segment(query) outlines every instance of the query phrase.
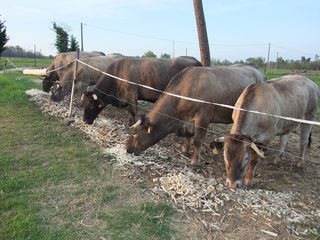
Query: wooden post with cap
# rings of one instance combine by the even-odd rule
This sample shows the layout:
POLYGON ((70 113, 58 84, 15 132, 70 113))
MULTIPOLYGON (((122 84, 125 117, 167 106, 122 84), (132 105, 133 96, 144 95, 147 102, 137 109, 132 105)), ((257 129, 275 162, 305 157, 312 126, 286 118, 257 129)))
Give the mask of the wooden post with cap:
POLYGON ((69 112, 69 118, 71 118, 72 112, 73 99, 74 95, 74 91, 76 79, 78 66, 78 61, 77 61, 79 58, 79 48, 77 48, 75 65, 74 66, 74 75, 72 85, 71 95, 70 99, 69 112))

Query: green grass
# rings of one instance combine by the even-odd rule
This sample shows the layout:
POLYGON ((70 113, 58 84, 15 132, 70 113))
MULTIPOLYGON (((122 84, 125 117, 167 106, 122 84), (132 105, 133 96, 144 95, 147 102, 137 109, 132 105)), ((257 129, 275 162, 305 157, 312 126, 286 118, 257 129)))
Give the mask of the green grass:
POLYGON ((27 99, 24 90, 39 86, 32 82, 30 77, 23 76, 16 81, 17 73, 11 73, 4 76, 0 74, 0 150, 0 239, 127 239, 168 239, 172 236, 179 237, 170 224, 171 220, 176 213, 171 207, 163 203, 153 203, 151 198, 147 195, 143 195, 141 188, 130 185, 122 180, 112 167, 110 163, 111 157, 101 154, 99 150, 95 145, 86 142, 86 137, 79 131, 71 127, 67 127, 55 118, 43 115, 37 107, 27 99))
MULTIPOLYGON (((31 67, 44 68, 48 66, 52 61, 52 59, 48 58, 37 58, 36 61, 32 58, 8 58, 12 63, 18 67, 31 67)), ((7 58, 2 58, 4 57, 0 58, 0 70, 3 70, 7 58)), ((13 68, 13 67, 11 64, 7 62, 7 64, 6 69, 13 68)))

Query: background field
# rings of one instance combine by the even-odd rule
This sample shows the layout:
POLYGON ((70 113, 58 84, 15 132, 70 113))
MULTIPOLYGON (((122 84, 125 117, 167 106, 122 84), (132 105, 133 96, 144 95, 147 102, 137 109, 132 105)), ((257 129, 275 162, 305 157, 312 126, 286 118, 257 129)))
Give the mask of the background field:
MULTIPOLYGON (((52 61, 52 59, 48 58, 37 58, 36 60, 31 58, 8 58, 12 63, 18 67, 31 67, 42 68, 46 68, 52 61)), ((7 58, 0 58, 0 70, 3 70, 7 58)), ((13 66, 9 63, 8 62, 6 68, 13 68, 13 66)))

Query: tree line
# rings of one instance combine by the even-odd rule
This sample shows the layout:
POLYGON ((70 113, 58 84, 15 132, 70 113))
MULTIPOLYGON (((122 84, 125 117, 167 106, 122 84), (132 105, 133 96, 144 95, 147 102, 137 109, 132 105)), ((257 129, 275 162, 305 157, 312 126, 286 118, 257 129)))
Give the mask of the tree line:
MULTIPOLYGON (((279 69, 300 70, 320 70, 320 60, 318 55, 314 55, 316 56, 312 62, 311 58, 306 58, 305 56, 301 56, 301 60, 293 60, 285 59, 281 57, 278 57, 276 61, 270 61, 270 67, 273 69, 279 69)), ((221 65, 242 64, 253 64, 259 67, 260 68, 265 68, 267 64, 265 58, 261 57, 250 57, 245 60, 235 61, 233 62, 228 60, 224 60, 222 61, 218 59, 213 59, 212 61, 212 65, 221 65)))
POLYGON ((40 51, 35 52, 30 50, 26 50, 22 48, 23 47, 16 45, 18 46, 7 46, 3 52, 2 55, 2 57, 9 57, 26 58, 44 58, 53 57, 51 56, 47 56, 43 55, 40 51))

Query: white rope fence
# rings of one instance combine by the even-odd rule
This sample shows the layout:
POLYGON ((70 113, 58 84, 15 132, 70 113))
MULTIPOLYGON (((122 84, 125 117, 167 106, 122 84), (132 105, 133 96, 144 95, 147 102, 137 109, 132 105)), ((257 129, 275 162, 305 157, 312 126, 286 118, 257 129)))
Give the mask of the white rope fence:
MULTIPOLYGON (((230 109, 243 111, 252 113, 257 114, 264 115, 281 119, 291 121, 307 124, 310 124, 320 126, 320 122, 294 118, 281 116, 262 112, 249 110, 236 107, 229 105, 211 102, 179 95, 153 88, 149 86, 133 82, 113 75, 105 72, 82 61, 78 59, 75 59, 67 64, 56 69, 51 70, 50 72, 56 71, 68 66, 72 63, 76 61, 90 68, 103 74, 124 82, 141 87, 161 93, 169 95, 175 97, 195 102, 213 105, 230 109)), ((112 95, 110 95, 97 88, 94 89, 107 96, 110 96, 118 100, 124 101, 130 104, 134 104, 126 100, 118 98, 112 95)), ((156 112, 160 114, 176 120, 180 122, 185 123, 184 121, 161 112, 156 112)), ((298 156, 285 151, 282 153, 292 157, 300 158, 302 157, 298 156)), ((281 152, 277 149, 275 149, 264 146, 260 147, 276 152, 281 152)), ((209 132, 219 135, 222 134, 212 130, 206 129, 209 132)), ((312 160, 305 157, 305 160, 318 164, 318 162, 312 160)), ((149 111, 151 110, 145 107, 139 106, 139 108, 144 109, 149 111)), ((74 81, 76 77, 76 72, 74 75, 74 80, 72 80, 74 86, 74 81)), ((69 101, 73 101, 72 97, 69 101)), ((201 126, 195 126, 201 128, 201 126)), ((236 139, 240 142, 241 140, 236 139)))
POLYGON ((141 84, 133 82, 113 75, 102 71, 101 70, 90 65, 80 60, 77 60, 78 62, 87 66, 103 74, 124 82, 141 87, 158 92, 169 95, 175 97, 195 102, 213 105, 230 109, 243 111, 256 114, 264 115, 281 119, 291 121, 308 124, 316 125, 320 126, 320 122, 294 118, 290 117, 281 116, 268 113, 250 110, 245 109, 225 104, 216 103, 188 97, 176 94, 171 93, 157 89, 141 84))

